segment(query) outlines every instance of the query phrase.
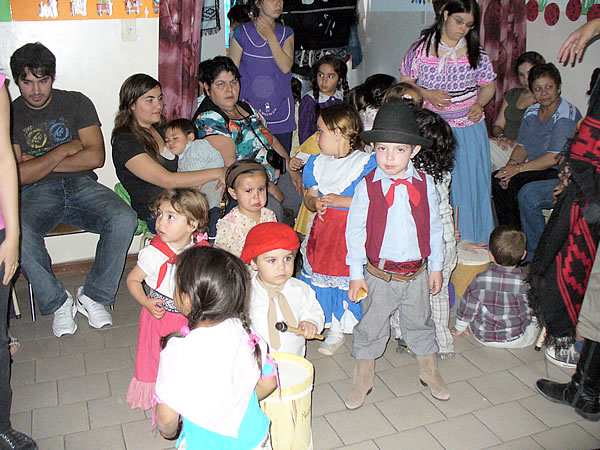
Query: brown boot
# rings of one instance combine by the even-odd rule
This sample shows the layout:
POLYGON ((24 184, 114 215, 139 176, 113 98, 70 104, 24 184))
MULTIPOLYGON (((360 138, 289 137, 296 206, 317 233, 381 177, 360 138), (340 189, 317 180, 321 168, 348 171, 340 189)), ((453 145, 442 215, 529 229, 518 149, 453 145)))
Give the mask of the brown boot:
POLYGON ((438 400, 445 401, 449 400, 450 396, 448 389, 439 372, 436 354, 429 354, 431 355, 417 356, 419 367, 419 373, 420 381, 423 386, 428 386, 433 397, 438 400))
POLYGON ((375 365, 375 360, 356 360, 356 364, 354 370, 353 383, 350 391, 345 400, 345 404, 348 409, 356 409, 363 405, 365 396, 371 392, 375 375, 374 369, 375 365))

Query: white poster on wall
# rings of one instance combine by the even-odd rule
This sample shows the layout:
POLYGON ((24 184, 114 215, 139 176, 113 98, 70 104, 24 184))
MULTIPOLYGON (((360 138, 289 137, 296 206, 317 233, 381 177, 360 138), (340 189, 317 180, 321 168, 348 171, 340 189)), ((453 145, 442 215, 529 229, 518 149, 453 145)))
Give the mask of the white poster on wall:
POLYGON ((419 11, 432 11, 431 0, 367 0, 368 8, 367 10, 371 12, 396 12, 419 11))

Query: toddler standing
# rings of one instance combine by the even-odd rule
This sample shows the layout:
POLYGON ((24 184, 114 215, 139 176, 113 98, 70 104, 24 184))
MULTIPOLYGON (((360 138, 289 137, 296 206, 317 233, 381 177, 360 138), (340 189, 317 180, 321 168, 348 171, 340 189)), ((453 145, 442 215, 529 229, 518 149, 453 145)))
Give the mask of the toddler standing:
POLYGON ((324 315, 313 290, 305 282, 292 278, 294 271, 294 263, 296 252, 300 245, 296 232, 287 225, 275 222, 269 222, 256 225, 248 233, 241 256, 242 261, 250 265, 253 271, 251 297, 249 311, 252 327, 263 340, 267 342, 273 351, 294 353, 304 358, 305 352, 305 340, 314 338, 316 333, 322 329, 324 324, 324 315), (280 321, 304 331, 304 336, 298 336, 291 332, 282 333, 275 328, 275 324, 280 321))
POLYGON ((226 182, 227 192, 230 198, 237 201, 237 205, 217 223, 217 233, 215 243, 215 247, 224 249, 239 257, 242 252, 246 236, 252 227, 259 223, 277 221, 275 213, 269 209, 265 208, 267 201, 267 190, 268 176, 263 166, 252 160, 238 160, 229 167, 226 173, 226 182))
POLYGON ((359 324, 355 327, 352 354, 356 361, 352 387, 345 401, 347 409, 356 409, 362 405, 365 397, 373 388, 375 360, 383 355, 390 336, 389 317, 396 309, 400 310, 400 329, 410 350, 417 355, 420 382, 429 387, 433 397, 439 400, 449 400, 450 394, 438 370, 436 354, 438 350, 430 309, 429 294, 437 294, 441 289, 443 260, 443 228, 439 214, 438 202, 432 177, 416 169, 411 161, 422 148, 431 145, 431 140, 423 137, 415 120, 413 111, 404 102, 392 101, 379 108, 372 130, 360 134, 364 141, 373 143, 378 167, 366 175, 357 187, 349 210, 346 237, 348 249, 347 261, 350 267, 349 299, 353 302, 361 301, 361 290, 366 292, 366 298, 362 300, 363 316, 359 324))
POLYGON ((346 261, 346 247, 345 234, 348 211, 356 186, 363 177, 375 167, 375 158, 359 150, 360 145, 359 135, 362 129, 360 118, 354 107, 342 103, 322 110, 318 122, 320 155, 311 156, 303 171, 303 180, 307 191, 304 198, 304 203, 309 210, 316 211, 308 237, 300 279, 309 283, 314 290, 325 314, 325 319, 329 332, 325 341, 317 350, 326 355, 333 355, 344 342, 344 333, 350 334, 362 315, 360 305, 348 302, 347 293, 350 273, 346 261))
POLYGON ((261 410, 258 402, 269 395, 276 387, 276 371, 273 361, 267 353, 267 346, 250 329, 247 312, 247 302, 250 276, 246 266, 238 258, 223 250, 209 247, 194 247, 183 252, 178 260, 175 301, 178 308, 187 317, 188 325, 181 330, 182 337, 171 336, 161 354, 156 387, 156 424, 163 438, 174 439, 181 432, 177 446, 181 448, 210 450, 233 449, 271 449, 269 434, 269 420, 261 410))
POLYGON ((130 384, 127 395, 127 401, 133 409, 138 408, 151 409, 159 361, 160 347, 160 338, 178 329, 188 321, 178 310, 173 301, 174 286, 174 271, 177 255, 186 248, 195 245, 208 245, 206 233, 197 235, 206 231, 208 220, 208 204, 203 194, 194 189, 178 188, 163 191, 155 200, 156 228, 157 234, 146 248, 139 252, 137 264, 127 277, 127 286, 131 295, 143 306, 140 315, 134 377, 130 384), (142 284, 145 280, 151 292, 146 296, 142 284))

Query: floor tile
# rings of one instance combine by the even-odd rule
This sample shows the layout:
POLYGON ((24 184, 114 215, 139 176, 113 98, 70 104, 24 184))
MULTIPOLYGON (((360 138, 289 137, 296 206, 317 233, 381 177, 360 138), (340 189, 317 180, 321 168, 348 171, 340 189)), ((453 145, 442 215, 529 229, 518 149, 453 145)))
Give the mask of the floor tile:
POLYGON ((504 403, 504 404, 481 410, 472 413, 493 432, 497 436, 505 442, 513 440, 535 433, 543 431, 548 428, 544 424, 526 409, 517 402, 504 403))
POLYGON ((103 334, 105 344, 106 348, 125 347, 136 345, 138 334, 138 325, 128 325, 106 330, 103 334))
POLYGON ((10 418, 12 427, 16 430, 31 436, 32 430, 31 431, 32 425, 32 415, 31 411, 26 411, 28 412, 16 413, 11 414, 10 418))
POLYGON ((17 386, 13 388, 12 406, 11 411, 15 413, 27 411, 37 408, 43 408, 57 405, 57 381, 49 381, 47 382, 39 383, 32 385, 17 386))
POLYGON ((36 362, 36 380, 40 382, 80 376, 85 374, 85 370, 83 358, 83 352, 50 358, 38 359, 36 362))
POLYGON ((355 444, 347 446, 339 447, 335 450, 378 450, 379 448, 373 441, 369 440, 370 441, 365 441, 355 444))
POLYGON ((26 314, 22 309, 22 318, 17 320, 13 319, 10 323, 9 327, 11 332, 14 336, 18 338, 21 343, 26 342, 30 342, 35 340, 35 336, 34 323, 30 320, 28 311, 26 314))
POLYGON ((575 423, 552 429, 530 436, 544 448, 560 448, 564 449, 569 448, 575 449, 579 448, 584 449, 600 448, 600 441, 575 423))
MULTIPOLYGON (((349 378, 352 378, 356 361, 352 356, 350 352, 344 352, 342 353, 337 353, 332 357, 344 371, 349 378)), ((393 366, 384 358, 380 358, 376 360, 375 367, 375 372, 391 369, 393 366)))
POLYGON ((379 372, 377 375, 396 396, 409 395, 421 391, 425 388, 420 383, 418 374, 419 372, 417 365, 413 363, 413 365, 401 367, 379 372))
POLYGON ((534 346, 528 346, 530 347, 515 349, 508 349, 509 352, 518 358, 525 363, 529 363, 542 360, 545 358, 544 355, 545 353, 543 348, 541 351, 535 351, 534 346))
POLYGON ((466 351, 461 354, 479 369, 486 373, 491 373, 515 367, 522 365, 522 361, 505 349, 501 349, 488 347, 483 347, 466 351))
POLYGON ((576 423, 583 428, 589 433, 593 435, 596 439, 600 439, 600 422, 593 422, 583 419, 579 416, 578 416, 580 420, 576 423))
POLYGON ((95 400, 90 400, 88 403, 90 426, 92 429, 108 427, 108 426, 138 421, 145 418, 144 410, 138 409, 131 409, 130 405, 122 398, 109 397, 95 400), (110 414, 106 413, 110 410, 110 414))
POLYGON ((321 450, 319 449, 327 450, 341 446, 343 443, 329 423, 327 421, 324 416, 313 418, 312 423, 313 445, 315 450, 321 450))
POLYGON ((461 354, 457 354, 455 358, 438 361, 439 370, 444 380, 447 384, 469 379, 482 375, 484 373, 461 354))
POLYGON ((122 369, 114 371, 107 372, 110 390, 112 396, 115 396, 125 398, 131 381, 134 374, 134 370, 133 366, 128 368, 122 369))
POLYGON ((13 359, 17 362, 55 357, 59 356, 60 353, 58 340, 55 336, 51 338, 37 339, 34 341, 30 341, 22 342, 19 350, 13 359))
POLYGON ((79 450, 83 449, 90 450, 125 450, 125 445, 121 426, 117 425, 116 426, 91 430, 78 433, 69 434, 65 436, 65 450, 79 450))
POLYGON ((378 362, 382 359, 386 360, 394 367, 402 367, 410 365, 416 364, 416 359, 414 354, 406 353, 401 354, 396 352, 397 344, 395 340, 390 339, 387 346, 383 356, 378 362))
POLYGON ((36 360, 31 360, 29 361, 17 362, 13 362, 11 369, 11 386, 20 386, 24 385, 33 384, 36 382, 35 377, 35 370, 36 360))
POLYGON ((174 448, 175 444, 173 441, 168 441, 162 438, 158 433, 152 431, 151 419, 146 419, 142 421, 128 423, 122 425, 123 433, 127 450, 158 450, 174 448))
POLYGON ((306 346, 306 358, 311 361, 325 357, 326 356, 320 353, 319 353, 317 349, 321 345, 322 341, 314 340, 310 341, 307 341, 306 346))
POLYGON ((62 336, 59 340, 60 354, 64 355, 104 348, 104 340, 101 332, 95 331, 83 332, 79 331, 73 335, 67 336, 62 336))
POLYGON ((409 429, 418 427, 445 419, 445 416, 421 393, 416 394, 379 402, 375 405, 394 427, 399 431, 403 431, 409 429))
POLYGON ((84 353, 85 365, 87 374, 112 371, 129 367, 133 367, 134 361, 128 348, 113 348, 111 349, 103 349, 90 351, 84 353))
POLYGON ((469 380, 469 384, 479 391, 484 397, 495 405, 535 395, 534 391, 522 383, 513 375, 507 371, 503 371, 484 375, 469 380))
POLYGON ((420 427, 376 439, 375 441, 379 449, 384 450, 417 449, 424 449, 431 450, 442 449, 442 447, 438 441, 423 427, 420 427))
POLYGON ((342 368, 336 363, 334 359, 329 357, 315 360, 313 363, 315 370, 315 375, 314 384, 326 383, 337 380, 345 379, 348 377, 342 368))
POLYGON ((535 390, 535 383, 539 378, 544 378, 563 383, 570 381, 571 376, 566 374, 556 366, 544 360, 540 360, 532 363, 509 369, 509 371, 525 384, 535 390))
POLYGON ((519 403, 526 408, 549 427, 557 427, 580 420, 582 417, 575 413, 574 409, 571 406, 554 403, 545 398, 540 394, 536 395, 519 400, 519 403))
POLYGON ((500 439, 496 436, 477 419, 473 415, 469 414, 433 424, 427 425, 426 428, 445 449, 478 449, 492 446, 501 443, 500 439))
POLYGON ((472 349, 477 348, 476 346, 471 343, 468 339, 463 336, 459 336, 454 338, 454 345, 455 353, 459 354, 465 351, 471 350, 472 349))
POLYGON ((45 450, 65 450, 64 443, 64 436, 54 436, 49 438, 41 439, 35 439, 40 449, 45 450))
MULTIPOLYGON (((381 380, 377 375, 374 380, 374 385, 372 390, 365 398, 364 404, 370 404, 389 399, 395 398, 394 394, 381 380)), ((342 400, 344 400, 351 389, 352 383, 352 379, 348 379, 331 382, 330 384, 334 389, 342 400)))
POLYGON ((346 445, 364 441, 397 432, 394 428, 374 405, 365 405, 355 410, 349 410, 328 414, 324 416, 328 422, 346 445))
POLYGON ((438 401, 432 400, 437 408, 447 417, 454 417, 492 406, 492 405, 484 396, 465 381, 458 382, 449 384, 448 387, 451 397, 448 401, 438 401))
POLYGON ((324 383, 324 384, 315 385, 312 396, 312 416, 315 417, 332 412, 341 411, 345 409, 344 403, 341 397, 335 391, 330 384, 324 383))
POLYGON ((488 450, 516 450, 514 449, 523 450, 544 450, 536 441, 529 437, 525 437, 520 439, 519 439, 494 446, 489 448, 488 450))
POLYGON ((58 386, 59 404, 65 404, 81 402, 110 396, 110 391, 107 376, 104 372, 100 374, 95 374, 58 380, 58 386))
POLYGON ((33 410, 32 431, 33 438, 42 438, 89 430, 88 411, 87 406, 85 402, 33 410))

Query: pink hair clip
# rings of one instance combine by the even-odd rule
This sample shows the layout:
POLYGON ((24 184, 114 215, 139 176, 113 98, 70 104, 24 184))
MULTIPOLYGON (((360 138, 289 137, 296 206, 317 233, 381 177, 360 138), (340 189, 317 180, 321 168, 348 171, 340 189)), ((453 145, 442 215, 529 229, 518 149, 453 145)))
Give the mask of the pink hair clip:
POLYGON ((256 335, 252 333, 250 333, 249 336, 250 339, 249 339, 248 343, 250 347, 252 349, 256 347, 260 341, 260 338, 256 335))
POLYGON ((205 233, 194 233, 194 237, 195 243, 199 243, 203 241, 207 241, 208 239, 208 235, 205 231, 205 233))
POLYGON ((186 336, 190 334, 190 330, 188 326, 186 325, 180 329, 180 332, 184 335, 182 336, 186 336))

